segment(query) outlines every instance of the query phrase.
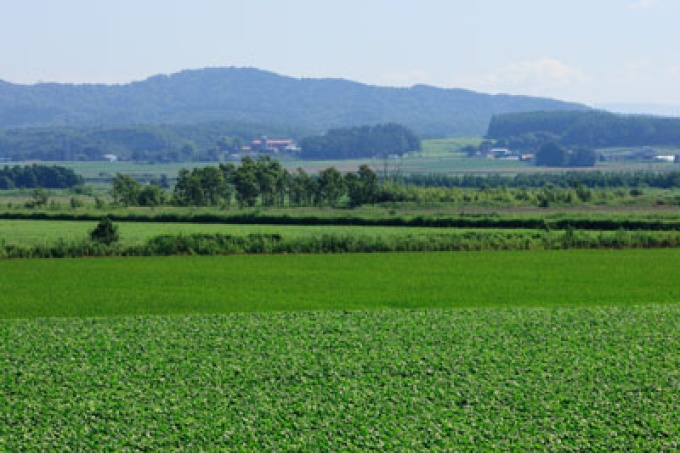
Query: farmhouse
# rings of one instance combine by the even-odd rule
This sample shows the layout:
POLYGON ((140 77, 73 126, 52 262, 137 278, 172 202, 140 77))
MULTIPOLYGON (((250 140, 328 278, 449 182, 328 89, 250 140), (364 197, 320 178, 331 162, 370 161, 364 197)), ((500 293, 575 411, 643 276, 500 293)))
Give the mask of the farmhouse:
POLYGON ((494 148, 490 150, 490 157, 495 158, 497 159, 510 157, 512 154, 510 150, 506 148, 494 148))
POLYGON ((263 138, 251 141, 251 146, 253 150, 257 150, 263 152, 268 152, 276 154, 287 152, 292 152, 300 150, 292 139, 270 139, 266 137, 261 137, 263 138))
POLYGON ((675 155, 658 155, 654 157, 655 162, 656 161, 663 162, 675 162, 675 155))

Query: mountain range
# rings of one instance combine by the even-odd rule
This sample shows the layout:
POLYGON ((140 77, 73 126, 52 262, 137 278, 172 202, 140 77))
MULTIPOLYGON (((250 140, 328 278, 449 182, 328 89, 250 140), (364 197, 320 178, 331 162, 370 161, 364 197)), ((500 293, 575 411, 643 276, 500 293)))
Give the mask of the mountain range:
POLYGON ((212 122, 239 122, 284 127, 301 135, 322 133, 331 128, 394 122, 407 126, 423 137, 481 136, 485 134, 491 118, 497 114, 534 111, 589 110, 585 105, 538 97, 485 94, 462 89, 448 89, 422 85, 405 88, 373 86, 342 79, 299 79, 257 69, 228 67, 187 70, 171 75, 157 75, 142 81, 119 85, 42 83, 24 86, 0 80, 0 129, 59 126, 82 127, 108 127, 117 125, 192 124, 212 122))

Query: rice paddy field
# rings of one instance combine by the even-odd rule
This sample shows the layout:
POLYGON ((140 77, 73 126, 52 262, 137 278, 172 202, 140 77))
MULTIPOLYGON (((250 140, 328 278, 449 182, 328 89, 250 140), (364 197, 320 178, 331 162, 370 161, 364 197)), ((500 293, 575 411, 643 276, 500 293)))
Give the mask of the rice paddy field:
POLYGON ((631 250, 195 257, 0 260, 0 451, 169 451, 386 450, 391 451, 460 450, 677 450, 680 446, 680 288, 677 282, 679 249, 631 250))

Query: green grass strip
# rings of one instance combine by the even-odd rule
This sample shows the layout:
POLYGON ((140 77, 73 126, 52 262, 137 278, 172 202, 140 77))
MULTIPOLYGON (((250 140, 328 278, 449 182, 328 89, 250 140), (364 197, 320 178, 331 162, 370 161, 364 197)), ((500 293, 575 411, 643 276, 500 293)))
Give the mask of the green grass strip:
POLYGON ((680 249, 655 249, 651 250, 624 250, 508 252, 401 253, 385 254, 248 256, 117 258, 0 261, 0 318, 71 317, 89 317, 126 315, 251 312, 345 309, 479 307, 620 305, 680 302, 680 287, 677 283, 677 270, 680 257, 680 249))

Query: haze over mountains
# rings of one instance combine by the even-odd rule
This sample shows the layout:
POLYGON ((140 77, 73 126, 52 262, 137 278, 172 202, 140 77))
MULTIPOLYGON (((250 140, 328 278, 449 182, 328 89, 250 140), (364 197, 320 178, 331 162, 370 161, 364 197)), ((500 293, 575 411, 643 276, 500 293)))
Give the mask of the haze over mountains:
POLYGON ((322 133, 330 128, 394 122, 407 126, 423 137, 483 136, 492 116, 500 113, 565 110, 588 110, 585 105, 537 97, 486 94, 460 89, 446 89, 420 85, 407 88, 377 87, 341 79, 299 79, 251 68, 210 68, 150 77, 146 80, 122 85, 80 85, 49 83, 22 85, 0 81, 0 128, 47 126, 96 127, 139 124, 191 124, 213 122, 240 122, 285 127, 301 135, 322 133))

